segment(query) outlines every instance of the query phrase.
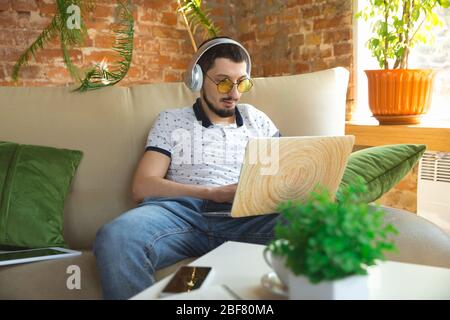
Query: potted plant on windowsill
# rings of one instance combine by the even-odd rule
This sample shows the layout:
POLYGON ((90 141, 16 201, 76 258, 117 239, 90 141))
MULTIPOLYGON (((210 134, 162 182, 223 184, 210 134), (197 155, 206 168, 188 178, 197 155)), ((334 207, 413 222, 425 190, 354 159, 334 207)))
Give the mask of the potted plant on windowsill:
POLYGON ((374 117, 382 124, 412 124, 419 123, 422 115, 427 113, 430 107, 433 83, 435 72, 431 69, 408 69, 408 59, 412 48, 419 42, 427 43, 432 38, 430 32, 433 28, 442 24, 434 10, 438 6, 449 8, 450 0, 369 0, 369 5, 355 16, 367 20, 373 19, 372 30, 373 35, 367 42, 368 48, 379 63, 381 70, 365 70, 368 80, 369 107, 374 117))
POLYGON ((289 290, 289 298, 294 299, 368 299, 368 284, 367 268, 384 259, 383 251, 395 250, 392 236, 398 232, 392 225, 384 223, 383 218, 384 212, 378 207, 372 207, 358 200, 360 194, 366 192, 366 188, 361 182, 342 189, 336 196, 336 201, 331 198, 326 191, 313 191, 307 201, 300 202, 290 201, 280 204, 279 211, 282 217, 275 227, 275 238, 267 247, 272 256, 272 261, 283 260, 289 274, 285 276, 287 270, 276 270, 282 277, 289 290))

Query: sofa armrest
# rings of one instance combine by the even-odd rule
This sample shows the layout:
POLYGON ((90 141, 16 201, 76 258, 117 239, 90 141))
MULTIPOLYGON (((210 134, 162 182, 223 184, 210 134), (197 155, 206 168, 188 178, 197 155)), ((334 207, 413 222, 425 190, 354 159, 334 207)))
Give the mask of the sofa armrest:
POLYGON ((399 232, 395 242, 399 252, 386 254, 387 260, 433 266, 450 268, 450 236, 436 225, 429 221, 415 214, 406 211, 385 206, 381 206, 385 212, 385 218, 386 222, 392 224, 399 232))

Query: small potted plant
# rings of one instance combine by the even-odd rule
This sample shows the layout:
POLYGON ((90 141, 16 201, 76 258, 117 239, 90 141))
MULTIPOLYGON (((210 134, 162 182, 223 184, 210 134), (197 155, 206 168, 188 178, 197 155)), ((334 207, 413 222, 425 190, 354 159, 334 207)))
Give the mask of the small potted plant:
POLYGON ((329 195, 327 191, 318 189, 311 193, 307 201, 300 202, 290 201, 280 204, 279 211, 282 217, 275 228, 275 239, 267 246, 273 256, 284 259, 285 265, 290 271, 288 284, 290 299, 368 299, 368 283, 367 268, 384 259, 383 251, 396 250, 392 236, 398 232, 392 225, 384 223, 383 218, 384 212, 378 207, 373 207, 358 200, 360 194, 366 191, 366 187, 358 182, 339 191, 334 201, 329 195))
POLYGON ((432 89, 435 71, 431 69, 408 69, 408 59, 412 48, 419 42, 427 43, 432 37, 430 32, 433 28, 443 24, 435 12, 435 7, 449 8, 450 0, 369 0, 369 5, 361 11, 357 13, 356 17, 372 21, 372 36, 367 43, 368 48, 379 63, 381 70, 365 70, 368 80, 369 107, 374 117, 382 124, 412 124, 419 123, 422 115, 428 112, 431 102, 432 89))

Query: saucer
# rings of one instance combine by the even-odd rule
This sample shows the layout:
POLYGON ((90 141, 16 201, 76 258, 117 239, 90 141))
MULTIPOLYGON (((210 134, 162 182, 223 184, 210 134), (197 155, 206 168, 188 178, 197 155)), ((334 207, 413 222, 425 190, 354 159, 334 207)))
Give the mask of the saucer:
POLYGON ((264 288, 277 295, 285 297, 288 297, 288 288, 282 283, 278 277, 275 272, 270 272, 268 273, 263 275, 261 279, 261 283, 264 288))

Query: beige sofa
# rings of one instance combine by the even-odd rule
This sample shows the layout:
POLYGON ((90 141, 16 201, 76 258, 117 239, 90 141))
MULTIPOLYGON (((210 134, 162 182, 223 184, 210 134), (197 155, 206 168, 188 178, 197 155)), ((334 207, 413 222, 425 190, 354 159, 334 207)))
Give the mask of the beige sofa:
MULTIPOLYGON (((64 217, 64 236, 71 248, 80 250, 84 253, 78 258, 31 263, 0 268, 0 299, 101 299, 101 289, 93 255, 91 249, 97 230, 104 224, 135 205, 131 199, 130 185, 135 166, 143 153, 147 134, 156 115, 165 109, 192 105, 195 95, 188 91, 182 83, 167 83, 124 87, 112 87, 88 93, 73 93, 67 88, 38 88, 0 87, 0 140, 83 150, 84 155, 66 202, 64 217), (68 290, 66 283, 69 276, 66 272, 68 265, 78 265, 81 270, 81 289, 68 290)), ((255 89, 246 95, 244 101, 255 105, 271 117, 283 135, 335 135, 344 134, 345 122, 345 96, 348 80, 348 72, 343 67, 309 74, 255 79, 255 89)), ((450 267, 450 239, 440 229, 413 214, 389 209, 388 219, 402 232, 397 242, 401 253, 388 257, 393 260, 450 267)), ((161 278, 173 270, 174 266, 158 271, 157 277, 161 278)))

